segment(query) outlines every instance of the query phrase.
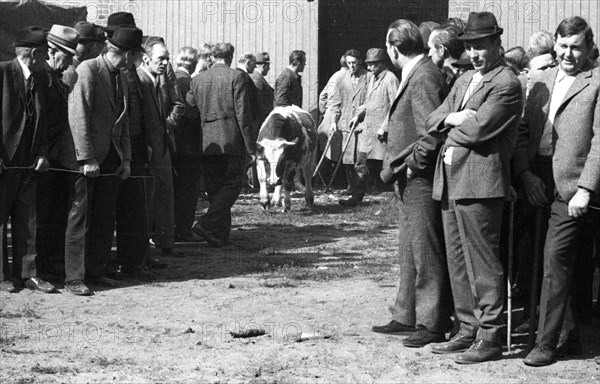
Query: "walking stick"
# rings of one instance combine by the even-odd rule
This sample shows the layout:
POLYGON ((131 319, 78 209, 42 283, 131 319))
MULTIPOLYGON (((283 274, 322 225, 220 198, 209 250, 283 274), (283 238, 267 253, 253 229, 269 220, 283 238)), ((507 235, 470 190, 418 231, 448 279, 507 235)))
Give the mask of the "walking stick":
POLYGON ((329 183, 327 186, 325 193, 328 193, 331 189, 331 187, 334 181, 340 166, 343 160, 344 155, 348 147, 354 133, 354 132, 356 125, 354 125, 351 129, 345 142, 343 148, 342 152, 338 160, 329 183))
POLYGON ((332 131, 329 136, 325 147, 322 155, 313 173, 312 177, 314 178, 317 174, 321 165, 323 162, 326 156, 327 151, 331 145, 332 139, 336 131, 332 131))
POLYGON ((542 247, 544 212, 544 208, 535 208, 535 228, 532 271, 532 280, 530 298, 529 325, 528 350, 532 350, 535 344, 535 320, 537 317, 537 307, 539 283, 539 275, 540 263, 543 253, 542 247))
POLYGON ((507 290, 507 302, 508 306, 507 321, 507 348, 508 352, 511 352, 512 336, 512 285, 513 263, 513 256, 514 234, 514 202, 510 200, 509 204, 508 243, 508 267, 507 290))

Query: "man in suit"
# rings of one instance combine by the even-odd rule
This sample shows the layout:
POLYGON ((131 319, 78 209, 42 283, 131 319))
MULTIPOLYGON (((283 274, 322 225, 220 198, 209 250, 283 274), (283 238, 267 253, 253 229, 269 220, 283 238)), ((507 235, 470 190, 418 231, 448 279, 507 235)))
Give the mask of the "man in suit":
POLYGON ((523 183, 528 198, 533 204, 542 205, 549 203, 547 187, 554 189, 544 251, 544 272, 536 346, 523 361, 529 366, 544 366, 555 362, 561 329, 565 331, 564 350, 579 346, 578 323, 572 307, 574 300, 570 292, 573 270, 579 256, 577 248, 581 234, 597 231, 598 212, 591 209, 591 205, 598 202, 600 189, 600 123, 597 118, 600 108, 600 74, 587 57, 593 46, 593 33, 586 21, 580 17, 571 17, 562 21, 556 31, 556 50, 559 66, 541 73, 539 77, 532 78, 532 90, 529 95, 513 161, 515 172, 523 183))
MULTIPOLYGON (((201 168, 201 144, 200 139, 201 133, 200 121, 199 117, 193 108, 185 101, 185 111, 182 122, 175 129, 175 135, 177 151, 174 158, 173 164, 175 172, 173 176, 174 182, 175 214, 175 241, 188 242, 203 241, 203 239, 192 233, 191 228, 193 224, 200 191, 199 187, 201 168)), ((183 96, 187 95, 192 79, 191 75, 197 66, 198 60, 197 50, 191 47, 182 47, 175 58, 175 73, 179 90, 183 96)))
POLYGON ((273 109, 274 97, 274 90, 266 80, 265 78, 270 70, 270 55, 266 52, 256 53, 256 67, 254 71, 249 74, 257 90, 259 109, 258 124, 259 128, 273 109))
MULTIPOLYGON (((43 77, 46 90, 46 103, 53 107, 47 109, 46 118, 48 130, 48 158, 50 167, 56 169, 62 169, 60 162, 60 153, 64 135, 68 129, 68 99, 70 88, 61 79, 64 71, 72 65, 79 39, 79 34, 74 28, 58 25, 53 25, 47 37, 49 48, 48 52, 49 58, 44 66, 43 77)), ((37 244, 39 263, 45 273, 60 275, 65 271, 64 244, 68 207, 68 201, 69 193, 66 172, 52 171, 42 174, 38 182, 37 207, 37 244)), ((67 269, 83 267, 84 257, 82 253, 78 259, 68 260, 72 265, 66 266, 67 269)))
POLYGON ((96 58, 81 63, 77 69, 78 79, 72 92, 69 107, 69 120, 70 130, 65 136, 61 158, 63 166, 83 173, 69 174, 70 203, 65 245, 65 257, 76 257, 85 251, 85 271, 79 271, 76 279, 65 281, 65 289, 73 294, 84 295, 91 293, 83 281, 85 272, 85 279, 98 285, 115 286, 117 282, 107 277, 107 268, 114 231, 116 202, 121 180, 126 179, 130 173, 131 148, 129 135, 128 96, 127 82, 120 70, 128 65, 134 50, 141 50, 142 31, 134 27, 117 28, 112 37, 108 39, 106 53, 96 58))
POLYGON ((361 130, 364 123, 358 123, 351 127, 351 122, 359 107, 364 104, 367 94, 367 86, 373 75, 361 67, 361 54, 358 50, 350 49, 345 54, 348 70, 341 79, 339 85, 335 90, 331 106, 332 113, 331 132, 335 132, 331 142, 331 155, 335 156, 332 160, 336 161, 341 156, 349 186, 347 192, 356 198, 346 200, 342 199, 338 202, 342 205, 352 207, 359 205, 365 192, 366 186, 361 183, 361 176, 357 175, 354 165, 356 161, 356 129, 361 130), (350 140, 346 150, 342 155, 343 145, 346 140, 350 140))
POLYGON ((146 130, 151 150, 151 155, 148 166, 150 173, 154 178, 148 182, 146 200, 148 208, 149 225, 153 230, 153 240, 165 256, 184 256, 181 252, 174 250, 174 208, 173 179, 170 142, 170 135, 181 119, 184 106, 180 96, 171 96, 177 93, 172 83, 167 80, 166 73, 170 56, 165 44, 159 39, 149 38, 144 47, 143 64, 136 70, 140 80, 142 96, 142 105, 146 130))
POLYGON ((306 63, 306 52, 299 50, 295 50, 290 53, 289 60, 289 64, 282 72, 276 80, 275 86, 274 103, 274 107, 281 106, 295 105, 302 108, 302 102, 303 94, 300 73, 303 73, 306 63))
POLYGON ((214 66, 192 79, 187 98, 189 105, 197 109, 200 115, 202 128, 203 169, 202 176, 210 204, 207 211, 192 228, 193 232, 202 237, 213 246, 220 247, 229 242, 231 226, 231 208, 237 199, 243 186, 246 161, 248 156, 255 161, 256 143, 251 118, 250 103, 247 95, 246 82, 241 72, 230 68, 235 48, 230 43, 218 43, 213 50, 214 66))
POLYGON ((514 149, 519 119, 522 112, 522 95, 520 83, 513 71, 505 63, 500 54, 502 29, 498 26, 495 16, 488 12, 472 12, 464 31, 459 37, 465 44, 466 50, 475 69, 460 77, 444 102, 426 121, 431 134, 446 138, 437 158, 433 189, 433 198, 441 201, 447 259, 456 315, 460 323, 459 333, 448 342, 434 345, 431 350, 435 353, 461 353, 455 359, 456 363, 469 364, 501 358, 500 330, 503 326, 504 276, 499 254, 500 234, 504 201, 510 195, 510 160, 514 149))
POLYGON ((27 288, 49 293, 55 291, 54 286, 39 277, 36 265, 36 197, 37 177, 34 173, 48 171, 47 152, 47 138, 45 88, 38 73, 48 58, 46 30, 40 27, 27 27, 18 31, 14 44, 16 56, 14 60, 0 63, 0 105, 2 109, 0 121, 2 132, 0 142, 0 289, 13 293, 23 280, 27 288), (12 230, 13 276, 8 272, 8 257, 4 234, 10 217, 12 230))
POLYGON ((418 27, 410 21, 400 19, 391 24, 388 31, 386 44, 391 61, 403 74, 401 83, 390 110, 388 122, 388 143, 383 166, 386 170, 393 166, 392 162, 413 144, 417 143, 406 159, 406 171, 397 171, 399 199, 399 251, 401 271, 399 287, 392 313, 394 318, 388 325, 372 327, 375 332, 390 332, 416 329, 415 333, 403 340, 403 345, 410 347, 422 347, 430 343, 445 341, 445 332, 449 324, 450 309, 448 293, 449 289, 444 246, 440 204, 432 199, 432 185, 435 168, 435 160, 441 141, 427 135, 425 123, 429 114, 439 107, 448 92, 444 77, 428 57, 422 53, 424 45, 418 27))
POLYGON ((370 167, 379 173, 386 149, 386 143, 380 140, 379 131, 387 126, 387 119, 391 106, 395 99, 399 83, 397 77, 387 69, 385 62, 385 50, 377 48, 372 48, 367 53, 366 61, 368 70, 372 73, 367 89, 367 95, 364 103, 355 111, 355 115, 350 122, 350 128, 356 125, 355 131, 358 135, 356 162, 354 168, 357 178, 357 187, 350 199, 339 201, 347 205, 360 204, 365 194, 369 183, 370 167))
POLYGON ((105 43, 106 38, 105 36, 103 27, 94 24, 86 21, 81 21, 74 25, 74 28, 79 35, 79 41, 76 49, 77 53, 73 58, 73 63, 63 72, 62 81, 72 89, 77 80, 76 71, 77 66, 82 62, 89 59, 95 58, 100 55, 106 46, 105 43))

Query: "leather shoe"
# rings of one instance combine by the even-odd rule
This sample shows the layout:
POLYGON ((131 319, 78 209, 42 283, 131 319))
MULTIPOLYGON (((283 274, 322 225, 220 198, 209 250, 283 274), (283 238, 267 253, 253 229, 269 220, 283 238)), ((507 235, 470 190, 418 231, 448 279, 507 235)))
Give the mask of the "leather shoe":
POLYGON ((446 341, 444 333, 438 333, 432 332, 426 329, 418 329, 415 333, 401 341, 405 347, 415 348, 419 348, 423 347, 428 344, 433 343, 437 343, 446 341))
POLYGON ((469 349, 457 356, 454 361, 459 364, 474 364, 489 361, 496 360, 502 357, 502 348, 499 343, 482 340, 476 340, 469 349))
MULTIPOLYGON (((530 332, 530 321, 531 320, 527 319, 523 321, 523 323, 518 326, 514 329, 514 333, 521 334, 525 334, 530 332)), ((537 321, 534 321, 533 326, 534 333, 536 329, 537 331, 537 321)))
POLYGON ((352 197, 347 199, 342 199, 338 201, 339 204, 345 207, 355 207, 360 205, 362 201, 362 199, 352 197))
POLYGON ((534 348, 527 356, 523 361, 525 365, 537 367, 550 365, 556 362, 556 350, 549 346, 541 344, 537 344, 534 348))
POLYGON ((200 236, 205 239, 208 243, 214 246, 219 248, 223 246, 224 245, 222 241, 216 237, 214 235, 211 231, 203 227, 200 223, 196 223, 191 229, 193 233, 194 233, 200 236))
POLYGON ((184 252, 179 250, 175 250, 174 248, 161 248, 162 254, 162 256, 168 257, 179 258, 183 258, 185 257, 185 253, 184 252))
POLYGON ((206 242, 206 240, 200 236, 192 232, 190 232, 190 234, 186 236, 175 236, 175 243, 195 243, 206 242))
POLYGON ((416 328, 406 325, 402 324, 392 319, 388 324, 381 326, 373 326, 371 330, 378 333, 388 333, 409 332, 414 332, 416 328))
POLYGON ((87 296, 92 294, 91 290, 86 286, 82 280, 74 280, 66 282, 65 283, 64 287, 66 291, 72 294, 80 296, 87 296))
POLYGON ((148 267, 137 266, 135 267, 124 267, 121 273, 124 279, 131 279, 145 281, 151 281, 156 279, 155 273, 151 271, 148 267))
POLYGON ((432 353, 439 354, 447 354, 463 352, 469 349, 474 342, 474 338, 458 334, 449 341, 442 343, 432 345, 432 353))
POLYGON ((0 291, 4 291, 7 292, 12 293, 16 292, 16 289, 12 281, 8 280, 6 281, 4 281, 0 282, 0 291))
POLYGON ((45 293, 52 293, 56 291, 55 287, 51 284, 38 277, 32 277, 28 279, 27 279, 25 283, 26 287, 32 290, 38 290, 45 293))
POLYGON ((160 270, 168 268, 168 263, 164 263, 158 260, 159 259, 155 259, 151 261, 151 269, 154 270, 160 270))

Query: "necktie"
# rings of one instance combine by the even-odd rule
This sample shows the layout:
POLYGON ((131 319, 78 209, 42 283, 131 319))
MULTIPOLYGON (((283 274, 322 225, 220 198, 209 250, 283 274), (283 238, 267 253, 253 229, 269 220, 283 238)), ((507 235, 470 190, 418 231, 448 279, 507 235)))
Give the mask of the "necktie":
POLYGON ((29 78, 26 81, 26 106, 27 118, 30 119, 32 118, 35 111, 35 107, 34 88, 35 87, 34 78, 33 74, 31 74, 29 78))

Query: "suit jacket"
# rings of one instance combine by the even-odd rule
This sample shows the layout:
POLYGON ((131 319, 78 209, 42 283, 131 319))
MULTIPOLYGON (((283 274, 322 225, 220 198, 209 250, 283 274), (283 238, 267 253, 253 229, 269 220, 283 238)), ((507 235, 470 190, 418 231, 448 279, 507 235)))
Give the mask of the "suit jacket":
POLYGON ((514 151, 518 126, 522 112, 523 100, 521 84, 510 67, 502 60, 499 65, 485 74, 462 109, 461 105, 466 91, 476 71, 469 71, 458 79, 444 103, 429 116, 426 123, 430 133, 446 139, 438 155, 435 173, 433 196, 435 200, 441 200, 446 186, 448 196, 450 200, 471 199, 502 198, 508 196, 510 188, 510 160, 514 151), (463 109, 471 109, 476 111, 476 116, 455 127, 446 126, 444 121, 449 114, 463 109), (451 165, 447 166, 443 162, 445 152, 448 147, 453 147, 451 165))
POLYGON ((388 117, 392 104, 395 100, 399 85, 397 77, 390 70, 385 70, 379 74, 379 79, 372 75, 368 85, 366 99, 365 103, 358 108, 356 114, 363 123, 363 131, 359 134, 358 151, 367 153, 368 159, 383 160, 386 150, 386 144, 379 141, 377 132, 388 117))
POLYGON ((94 59, 84 61, 76 68, 78 78, 71 93, 69 108, 69 122, 70 130, 65 134, 60 159, 62 164, 66 167, 76 170, 80 169, 83 161, 95 158, 101 165, 113 144, 122 161, 131 160, 131 151, 129 134, 128 99, 127 82, 125 76, 120 75, 120 84, 123 96, 122 110, 115 99, 113 86, 105 56, 102 55, 94 59))
POLYGON ((259 125, 263 125, 262 124, 273 109, 274 101, 274 89, 270 85, 265 79, 263 75, 256 70, 254 70, 250 76, 257 90, 258 104, 258 113, 259 125))
MULTIPOLYGON (((372 76, 371 73, 360 67, 357 74, 358 80, 357 86, 353 88, 352 81, 352 77, 349 71, 345 73, 335 91, 331 105, 332 117, 332 122, 337 122, 338 128, 341 133, 336 134, 332 140, 331 145, 332 149, 331 153, 334 159, 338 159, 347 136, 350 130, 349 125, 350 121, 355 115, 359 107, 365 102, 367 94, 367 86, 372 76)), ((355 139, 355 135, 352 135, 347 149, 344 153, 343 164, 354 164, 356 144, 355 139)), ((365 126, 362 122, 358 124, 365 126)))
POLYGON ((218 63, 206 71, 201 72, 192 79, 187 97, 188 104, 197 109, 201 118, 202 130, 202 146, 204 155, 228 155, 244 157, 248 154, 254 154, 256 150, 256 136, 252 124, 249 100, 246 87, 246 82, 242 73, 229 67, 224 64, 218 63))
MULTIPOLYGON (((201 123, 196 109, 192 107, 184 100, 184 116, 182 121, 175 129, 175 137, 177 152, 178 155, 189 156, 199 155, 201 152, 201 123)), ((175 73, 179 90, 183 96, 189 92, 192 78, 190 74, 182 70, 177 70, 175 73)))
POLYGON ((302 102, 303 94, 301 82, 301 77, 295 72, 286 67, 276 80, 274 95, 274 107, 283 106, 296 105, 302 109, 302 102))
POLYGON ((52 107, 47 109, 46 114, 48 142, 48 157, 49 159, 58 161, 65 133, 68 129, 68 99, 70 90, 69 86, 65 84, 51 68, 46 63, 41 77, 43 80, 43 84, 46 89, 46 104, 52 107))
POLYGON ((569 201, 580 186, 595 193, 592 198, 597 201, 600 190, 600 119, 600 71, 588 62, 577 76, 559 107, 554 120, 554 125, 548 120, 548 116, 554 85, 559 69, 558 67, 542 72, 538 77, 532 79, 532 88, 525 105, 525 109, 517 140, 517 144, 512 162, 515 176, 530 169, 534 162, 544 128, 552 129, 554 153, 552 157, 553 176, 557 191, 564 201, 569 201))
POLYGON ((170 136, 171 131, 175 126, 175 121, 180 118, 176 114, 184 108, 182 101, 177 99, 176 97, 172 98, 169 94, 176 91, 166 89, 171 83, 161 80, 162 75, 157 78, 158 84, 158 91, 152 80, 145 70, 141 67, 137 69, 137 73, 140 80, 140 89, 142 97, 142 108, 144 117, 145 133, 152 149, 152 156, 149 163, 151 167, 161 166, 163 158, 168 155, 173 148, 170 144, 170 136))
MULTIPOLYGON (((0 93, 2 136, 0 144, 0 156, 5 163, 11 161, 21 141, 24 125, 26 121, 25 116, 26 94, 24 77, 21 66, 17 58, 13 60, 0 63, 0 93)), ((43 81, 38 74, 32 73, 34 83, 35 123, 31 143, 27 143, 30 149, 29 155, 32 161, 38 156, 47 156, 47 124, 45 116, 46 111, 45 92, 43 81)))
POLYGON ((405 170, 399 173, 398 166, 405 162, 415 174, 432 182, 435 171, 435 161, 442 140, 428 134, 426 123, 428 116, 439 107, 448 93, 448 87, 444 76, 429 57, 423 56, 412 69, 398 93, 390 109, 387 124, 388 133, 387 150, 382 169, 397 174, 401 181, 406 180, 405 170), (415 143, 412 149, 408 148, 415 143))

